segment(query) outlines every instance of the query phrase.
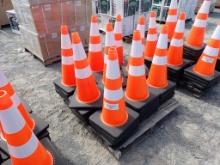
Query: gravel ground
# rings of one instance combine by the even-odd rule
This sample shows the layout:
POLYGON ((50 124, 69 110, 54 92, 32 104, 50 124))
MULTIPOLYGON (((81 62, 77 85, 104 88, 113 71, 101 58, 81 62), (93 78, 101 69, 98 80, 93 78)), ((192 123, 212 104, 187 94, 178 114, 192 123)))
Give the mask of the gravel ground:
MULTIPOLYGON (((69 164, 109 164, 113 165, 118 164, 125 164, 140 165, 144 164, 153 165, 220 165, 220 155, 219 151, 220 145, 220 92, 220 83, 212 89, 201 99, 197 99, 188 94, 177 91, 175 97, 179 101, 180 106, 177 110, 162 121, 150 132, 145 136, 142 142, 131 147, 129 151, 118 161, 101 145, 98 139, 94 135, 87 131, 86 127, 75 117, 65 105, 61 98, 56 93, 52 83, 56 78, 60 76, 60 64, 58 63, 45 68, 41 63, 28 53, 24 51, 21 45, 22 41, 19 36, 11 33, 8 28, 4 31, 0 31, 0 67, 6 74, 8 78, 14 85, 19 95, 23 97, 30 105, 35 113, 40 117, 49 122, 50 126, 49 130, 52 138, 58 148, 69 161, 69 164)), ((206 38, 208 38, 220 17, 220 10, 215 10, 217 11, 210 16, 206 38)), ((128 53, 130 46, 126 44, 126 52, 128 53)))

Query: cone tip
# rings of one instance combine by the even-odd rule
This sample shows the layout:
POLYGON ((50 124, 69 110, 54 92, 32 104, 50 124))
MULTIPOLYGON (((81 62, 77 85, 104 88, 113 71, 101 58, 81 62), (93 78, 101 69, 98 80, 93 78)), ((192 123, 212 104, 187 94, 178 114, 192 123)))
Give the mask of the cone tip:
POLYGON ((121 15, 117 15, 116 20, 117 22, 121 22, 122 18, 121 19, 121 15))
POLYGON ((113 29, 112 22, 111 24, 110 22, 106 24, 106 31, 109 32, 113 31, 113 29))
POLYGON ((91 17, 91 22, 93 23, 97 23, 97 16, 93 15, 91 17))
POLYGON ((150 13, 150 17, 156 17, 156 12, 155 11, 151 11, 150 13))
POLYGON ((181 20, 185 20, 186 18, 186 13, 185 12, 181 12, 179 18, 181 20))
POLYGON ((138 22, 138 24, 143 25, 145 24, 145 17, 144 16, 140 16, 138 22))
POLYGON ((138 30, 134 30, 133 35, 133 40, 141 40, 141 38, 140 31, 138 30))
POLYGON ((77 44, 81 42, 81 40, 78 32, 73 32, 72 35, 72 43, 73 43, 77 44))
POLYGON ((108 59, 111 60, 116 60, 117 58, 117 52, 116 47, 110 47, 108 51, 108 59))
POLYGON ((61 34, 68 34, 68 29, 67 25, 61 25, 61 34))

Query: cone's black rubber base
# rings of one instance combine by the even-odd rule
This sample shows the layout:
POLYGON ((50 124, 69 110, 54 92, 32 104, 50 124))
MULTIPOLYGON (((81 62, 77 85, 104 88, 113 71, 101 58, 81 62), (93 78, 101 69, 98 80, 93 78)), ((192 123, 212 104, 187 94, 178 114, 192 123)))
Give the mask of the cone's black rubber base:
POLYGON ((146 67, 150 69, 151 63, 152 65, 152 60, 147 59, 143 60, 145 61, 145 65, 148 66, 146 67))
POLYGON ((6 143, 1 139, 0 142, 0 164, 2 164, 7 162, 11 163, 10 162, 10 161, 9 158, 10 160, 10 154, 9 156, 8 151, 6 143), (9 161, 6 161, 8 160, 9 160, 9 161))
POLYGON ((149 98, 147 100, 143 101, 134 102, 129 100, 125 97, 126 105, 134 110, 139 113, 140 117, 140 120, 143 120, 147 118, 152 114, 158 110, 159 104, 159 96, 156 96, 152 94, 150 94, 149 98))
POLYGON ((190 60, 184 59, 183 64, 179 66, 174 66, 168 65, 168 79, 175 82, 176 83, 178 84, 176 85, 181 85, 183 80, 184 70, 186 68, 192 65, 193 65, 194 62, 190 60))
POLYGON ((220 79, 220 72, 216 71, 215 70, 215 74, 213 76, 209 77, 202 76, 194 72, 193 69, 194 65, 188 68, 184 71, 184 82, 186 86, 189 91, 193 92, 193 93, 196 97, 200 97, 206 90, 216 84, 220 79))
POLYGON ((55 87, 56 92, 65 100, 68 99, 69 96, 73 95, 74 91, 75 91, 75 87, 67 87, 61 84, 61 80, 59 79, 58 79, 53 82, 55 87))
POLYGON ((32 110, 28 103, 21 97, 19 97, 21 101, 25 107, 26 111, 30 113, 32 113, 32 110))
POLYGON ((99 109, 88 109, 90 110, 86 109, 80 110, 75 109, 71 109, 72 113, 75 114, 76 117, 80 119, 79 120, 86 124, 90 123, 89 122, 89 118, 92 114, 98 110, 99 109))
POLYGON ((220 71, 220 59, 218 59, 216 65, 216 70, 219 71, 220 71))
POLYGON ((44 136, 45 132, 49 128, 49 124, 40 118, 36 116, 36 115, 32 113, 31 115, 30 115, 35 122, 35 127, 33 131, 38 138, 44 136))
POLYGON ((156 96, 159 96, 159 102, 160 106, 162 104, 173 97, 175 93, 176 84, 174 82, 170 81, 168 82, 168 86, 165 88, 160 89, 151 87, 149 87, 150 91, 150 93, 151 93, 156 96))
POLYGON ((198 59, 201 55, 206 45, 205 42, 202 47, 199 48, 193 47, 189 45, 185 42, 184 44, 183 51, 183 55, 185 59, 188 59, 193 61, 197 61, 198 59))
POLYGON ((94 110, 100 109, 102 108, 103 96, 103 88, 101 87, 99 87, 100 91, 100 96, 98 100, 96 102, 89 104, 79 102, 76 98, 76 92, 71 96, 69 97, 67 102, 66 102, 69 108, 75 110, 75 109, 78 110, 92 110, 96 109, 94 110))
POLYGON ((90 116, 89 121, 93 130, 99 136, 110 146, 116 146, 120 144, 122 142, 127 139, 133 134, 134 134, 138 127, 139 123, 139 114, 133 110, 127 107, 128 117, 128 121, 123 126, 119 127, 111 127, 104 124, 101 120, 101 111, 98 111, 94 113, 94 114, 90 116))

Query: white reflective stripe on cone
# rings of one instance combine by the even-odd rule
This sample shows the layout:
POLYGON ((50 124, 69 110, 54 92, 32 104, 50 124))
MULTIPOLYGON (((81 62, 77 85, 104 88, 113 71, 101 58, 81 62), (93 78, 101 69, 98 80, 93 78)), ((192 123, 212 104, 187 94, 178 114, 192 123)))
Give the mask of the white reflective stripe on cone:
POLYGON ((207 45, 204 50, 203 53, 207 55, 207 56, 211 56, 214 57, 218 56, 219 50, 219 48, 215 48, 211 47, 208 45, 207 45))
POLYGON ((62 60, 62 64, 66 65, 70 65, 74 64, 74 57, 72 56, 67 56, 69 57, 65 56, 61 56, 62 60))
POLYGON ((73 52, 74 56, 72 57, 74 57, 74 61, 79 61, 84 60, 88 57, 87 56, 84 50, 82 43, 81 42, 77 44, 72 44, 73 51, 74 53, 73 52))
POLYGON ((15 92, 14 95, 11 97, 14 105, 17 107, 18 107, 21 102, 17 94, 15 92))
POLYGON ((69 35, 68 34, 64 35, 61 34, 61 48, 64 49, 71 49, 71 40, 69 35))
POLYGON ((114 80, 120 78, 120 72, 118 60, 110 60, 108 59, 107 63, 106 74, 106 78, 112 80, 114 80))
POLYGON ((104 54, 104 63, 107 64, 108 56, 107 54, 104 54))
POLYGON ((141 37, 142 38, 146 37, 145 36, 145 25, 142 25, 138 24, 137 29, 138 30, 140 31, 141 37))
POLYGON ((100 35, 99 31, 99 27, 97 23, 91 23, 90 28, 90 36, 99 36, 100 35))
POLYGON ((177 47, 179 47, 183 46, 183 40, 181 39, 177 39, 173 38, 171 41, 171 44, 170 45, 177 47))
POLYGON ((123 98, 123 93, 122 88, 115 90, 110 90, 106 88, 104 88, 104 98, 110 101, 117 101, 123 98))
POLYGON ((156 17, 150 17, 149 22, 149 26, 147 27, 152 28, 156 28, 156 17))
POLYGON ((0 87, 4 87, 5 86, 9 83, 6 77, 3 72, 4 71, 0 71, 0 87))
POLYGON ((181 20, 178 20, 175 30, 175 32, 179 33, 183 33, 185 30, 185 21, 181 20))
POLYGON ((167 20, 166 18, 166 22, 176 22, 177 20, 177 15, 168 15, 167 20))
POLYGON ((145 69, 144 65, 139 66, 135 66, 129 65, 129 75, 134 76, 141 76, 145 75, 145 69))
POLYGON ((152 63, 158 65, 166 65, 167 63, 167 56, 160 56, 154 55, 152 63))
POLYGON ((213 63, 214 62, 214 58, 206 56, 204 56, 202 57, 202 61, 203 61, 207 63, 213 63))
POLYGON ((90 77, 92 73, 90 67, 91 66, 88 66, 82 69, 79 69, 75 68, 75 74, 76 78, 80 79, 84 79, 89 77, 89 75, 90 77))
POLYGON ((89 47, 89 51, 92 52, 101 52, 102 50, 102 48, 101 43, 97 44, 91 44, 90 42, 89 47))
POLYGON ((194 23, 193 26, 198 27, 205 28, 206 26, 207 20, 197 19, 196 18, 194 23))
POLYGON ((157 44, 157 48, 162 49, 167 49, 168 38, 167 34, 160 34, 159 37, 157 44))
POLYGON ((211 39, 220 40, 220 25, 218 25, 215 30, 211 37, 211 39))
POLYGON ((143 55, 143 45, 141 41, 139 41, 133 40, 132 42, 130 56, 133 57, 142 57, 143 55))
POLYGON ((147 41, 157 41, 158 38, 157 34, 148 34, 147 37, 147 41))
POLYGON ((31 155, 35 152, 39 144, 38 140, 34 134, 32 132, 32 135, 30 139, 24 144, 19 146, 13 146, 9 144, 8 143, 8 147, 10 155, 16 158, 20 158, 20 159, 29 157, 31 155))
POLYGON ((110 46, 110 47, 114 46, 114 43, 115 41, 113 32, 106 32, 105 42, 105 46, 110 46))
POLYGON ((107 103, 109 102, 104 101, 104 107, 109 110, 118 110, 119 108, 119 104, 107 103))
POLYGON ((120 47, 124 45, 123 44, 122 40, 115 40, 115 42, 114 42, 116 47, 120 47))
POLYGON ((24 127, 25 123, 25 121, 18 110, 17 109, 14 105, 9 108, 5 110, 1 110, 0 113, 0 119, 2 127, 5 133, 10 134, 16 133, 20 131, 24 127))
POLYGON ((122 22, 121 21, 119 22, 115 22, 114 33, 118 33, 122 34, 122 22))
POLYGON ((208 14, 209 13, 209 9, 211 4, 211 0, 204 0, 201 7, 200 8, 198 12, 199 13, 203 13, 208 14))

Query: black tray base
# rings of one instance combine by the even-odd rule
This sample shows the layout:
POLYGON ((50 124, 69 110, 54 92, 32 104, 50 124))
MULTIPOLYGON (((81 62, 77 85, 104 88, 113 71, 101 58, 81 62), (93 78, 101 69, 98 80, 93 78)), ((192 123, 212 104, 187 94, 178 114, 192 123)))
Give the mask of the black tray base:
POLYGON ((120 127, 115 127, 115 128, 107 126, 102 122, 100 118, 101 112, 102 111, 98 111, 91 115, 89 119, 89 124, 90 122, 91 126, 98 136, 99 136, 110 146, 116 146, 118 145, 126 139, 130 137, 135 131, 133 130, 137 130, 137 129, 139 122, 139 114, 131 109, 127 107, 128 116, 128 120, 126 124, 120 127))
POLYGON ((220 71, 220 59, 218 59, 216 65, 216 70, 219 71, 220 71))
POLYGON ((150 68, 150 67, 152 63, 152 61, 148 59, 145 59, 144 62, 145 62, 145 66, 148 68, 150 68))
POLYGON ((44 136, 45 130, 46 132, 49 127, 49 124, 40 118, 36 116, 36 115, 32 113, 31 115, 30 115, 35 122, 35 127, 33 131, 38 138, 44 136))
POLYGON ((75 91, 75 87, 65 87, 65 86, 61 84, 61 80, 60 79, 56 79, 53 83, 54 83, 55 89, 58 94, 64 99, 68 99, 69 96, 73 95, 74 91, 75 91))
POLYGON ((165 102, 173 97, 175 93, 176 84, 174 82, 170 81, 168 82, 168 86, 165 88, 160 89, 151 87, 149 87, 150 91, 150 93, 151 93, 156 96, 159 96, 159 105, 163 104, 165 102))
POLYGON ((144 101, 141 101, 135 102, 128 100, 125 96, 126 105, 137 112, 138 114, 139 112, 140 118, 141 121, 147 118, 151 115, 156 111, 158 110, 159 104, 159 96, 156 96, 150 93, 150 95, 148 99, 144 101))
POLYGON ((200 56, 202 53, 206 45, 205 42, 201 48, 197 48, 189 46, 185 41, 183 49, 183 54, 184 58, 194 61, 197 61, 200 56))

